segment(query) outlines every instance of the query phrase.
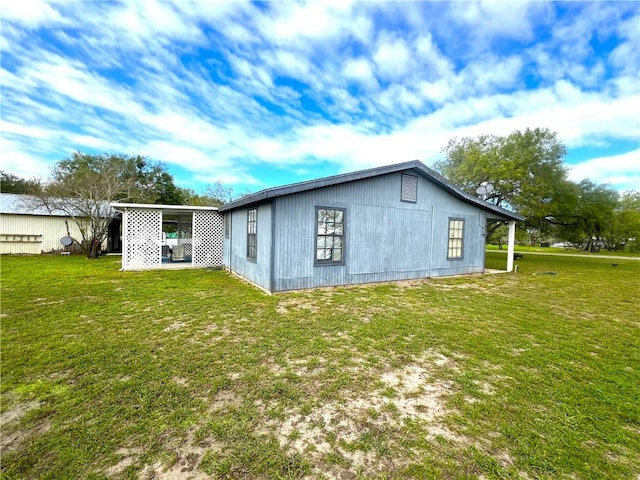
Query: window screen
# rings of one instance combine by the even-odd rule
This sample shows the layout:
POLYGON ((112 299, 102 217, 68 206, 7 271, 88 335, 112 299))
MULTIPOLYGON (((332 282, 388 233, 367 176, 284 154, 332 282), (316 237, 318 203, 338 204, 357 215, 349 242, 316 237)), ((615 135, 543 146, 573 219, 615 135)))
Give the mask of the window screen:
POLYGON ((418 179, 416 176, 403 174, 402 177, 401 200, 407 202, 417 202, 417 189, 418 179))

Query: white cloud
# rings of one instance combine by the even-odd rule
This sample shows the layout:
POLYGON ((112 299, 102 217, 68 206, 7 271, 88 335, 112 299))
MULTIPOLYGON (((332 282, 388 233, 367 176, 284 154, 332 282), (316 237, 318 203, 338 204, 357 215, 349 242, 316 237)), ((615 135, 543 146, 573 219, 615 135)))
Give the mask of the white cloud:
POLYGON ((397 38, 393 38, 388 35, 382 35, 378 42, 376 51, 373 56, 376 66, 377 73, 384 79, 391 80, 397 80, 405 76, 412 66, 410 51, 403 39, 397 38))
POLYGON ((23 0, 19 1, 9 0, 2 0, 0 3, 0 9, 2 12, 2 21, 12 22, 22 24, 29 28, 34 28, 40 25, 46 24, 59 23, 63 23, 63 18, 47 1, 41 0, 23 0))
POLYGON ((604 157, 594 158, 576 165, 569 166, 569 178, 573 181, 578 182, 582 180, 587 179, 599 184, 608 184, 620 190, 640 190, 640 148, 625 153, 604 157))
POLYGON ((477 0, 468 2, 454 2, 450 15, 450 21, 461 24, 465 27, 465 34, 473 39, 473 47, 483 46, 495 39, 499 40, 504 37, 522 40, 530 40, 533 36, 533 22, 543 20, 550 17, 551 6, 544 2, 515 0, 507 2, 492 0, 477 0))
POLYGON ((126 3, 82 2, 44 4, 38 13, 21 9, 30 3, 11 4, 9 16, 3 16, 2 111, 4 141, 9 160, 38 168, 38 158, 62 158, 77 148, 145 154, 191 172, 193 179, 224 178, 231 182, 257 183, 250 171, 256 164, 310 171, 314 162, 333 162, 341 171, 418 158, 432 164, 449 138, 484 133, 503 135, 520 128, 549 127, 570 147, 609 146, 619 140, 637 140, 640 130, 636 112, 640 105, 637 11, 627 5, 570 3, 566 8, 577 16, 561 18, 553 5, 540 2, 367 3, 352 1, 273 3, 138 0, 126 3), (601 53, 591 47, 591 42, 614 45, 601 53), (544 39, 534 37, 537 30, 544 31, 544 39))
POLYGON ((342 68, 342 75, 348 79, 356 81, 365 87, 365 88, 373 90, 379 88, 378 83, 373 73, 370 63, 366 59, 360 58, 355 59, 347 59, 342 68))
POLYGON ((368 17, 360 15, 354 12, 354 2, 342 0, 343 1, 312 1, 297 3, 272 3, 268 13, 257 15, 254 19, 255 23, 263 38, 280 45, 286 45, 308 50, 315 44, 330 43, 345 37, 350 37, 363 41, 369 41, 372 29, 372 22, 368 17))
POLYGON ((417 89, 425 100, 434 105, 441 105, 451 99, 454 94, 454 88, 449 81, 442 79, 434 82, 421 82, 417 85, 417 89))
POLYGON ((382 108, 392 113, 395 112, 399 113, 406 109, 419 109, 423 103, 421 96, 407 89, 404 85, 393 84, 379 95, 378 102, 382 108))
POLYGON ((431 34, 426 34, 419 37, 416 42, 415 47, 416 53, 415 57, 421 68, 426 71, 429 79, 437 79, 451 75, 454 69, 453 65, 450 59, 444 56, 434 42, 431 34))
POLYGON ((521 58, 517 56, 512 56, 500 58, 493 56, 479 61, 470 63, 460 74, 460 79, 463 85, 472 91, 483 93, 498 90, 503 90, 516 85, 521 82, 520 74, 523 63, 521 58))
POLYGON ((268 65, 277 73, 295 78, 307 80, 311 70, 311 66, 307 59, 303 56, 298 54, 283 50, 276 50, 265 55, 265 59, 268 65))
POLYGON ((37 178, 44 179, 49 176, 50 166, 48 161, 38 152, 29 152, 21 142, 13 141, 0 134, 0 149, 3 155, 3 169, 8 171, 15 175, 25 178, 37 178))

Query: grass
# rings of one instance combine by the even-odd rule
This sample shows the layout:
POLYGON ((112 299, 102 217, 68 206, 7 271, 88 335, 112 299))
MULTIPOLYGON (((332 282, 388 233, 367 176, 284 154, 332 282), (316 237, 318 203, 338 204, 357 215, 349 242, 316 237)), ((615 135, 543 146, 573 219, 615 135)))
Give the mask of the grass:
MULTIPOLYGON (((610 256, 633 257, 640 257, 640 252, 633 252, 628 250, 620 251, 610 251, 604 248, 597 252, 584 251, 583 249, 579 249, 567 247, 543 247, 519 244, 515 246, 515 251, 520 253, 533 252, 551 254, 576 255, 597 256, 610 256)), ((503 245, 503 249, 499 249, 498 245, 487 245, 486 250, 489 251, 502 252, 507 253, 507 246, 503 245)))
MULTIPOLYGON (((444 478, 637 479, 640 474, 640 321, 640 261, 587 258, 531 255, 517 261, 519 273, 317 290, 269 296, 217 270, 119 272, 119 259, 107 257, 91 261, 78 257, 2 257, 1 348, 2 478, 371 478, 444 478)), ((487 267, 503 267, 504 255, 488 252, 487 267)))

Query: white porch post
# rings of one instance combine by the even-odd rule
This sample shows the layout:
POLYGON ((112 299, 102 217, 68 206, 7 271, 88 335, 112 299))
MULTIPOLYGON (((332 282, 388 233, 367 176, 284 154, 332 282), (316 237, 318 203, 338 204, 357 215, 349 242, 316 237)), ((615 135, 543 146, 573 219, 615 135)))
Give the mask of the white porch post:
POLYGON ((129 244, 127 232, 128 232, 128 224, 129 220, 128 211, 125 207, 122 213, 122 227, 121 225, 122 233, 122 270, 127 270, 128 266, 128 262, 127 262, 129 251, 129 244))
POLYGON ((507 263, 507 272, 512 272, 514 267, 515 240, 515 223, 517 223, 513 220, 508 222, 508 240, 507 263))

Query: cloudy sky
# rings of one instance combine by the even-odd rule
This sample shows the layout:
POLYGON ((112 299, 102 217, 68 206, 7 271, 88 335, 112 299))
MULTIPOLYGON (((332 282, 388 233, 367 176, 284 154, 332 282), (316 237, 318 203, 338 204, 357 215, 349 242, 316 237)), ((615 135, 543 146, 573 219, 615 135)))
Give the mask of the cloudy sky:
POLYGON ((52 163, 74 152, 141 154, 166 163, 179 185, 200 190, 204 184, 220 181, 241 190, 262 188, 365 168, 417 159, 429 165, 442 157, 441 150, 451 138, 484 134, 504 135, 518 129, 542 127, 556 131, 569 150, 566 162, 575 181, 586 177, 621 189, 640 189, 640 4, 636 1, 591 2, 444 1, 400 2, 335 0, 267 3, 130 0, 123 2, 1 0, 1 91, 0 148, 3 169, 22 176, 46 176, 52 163))

